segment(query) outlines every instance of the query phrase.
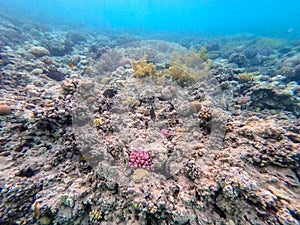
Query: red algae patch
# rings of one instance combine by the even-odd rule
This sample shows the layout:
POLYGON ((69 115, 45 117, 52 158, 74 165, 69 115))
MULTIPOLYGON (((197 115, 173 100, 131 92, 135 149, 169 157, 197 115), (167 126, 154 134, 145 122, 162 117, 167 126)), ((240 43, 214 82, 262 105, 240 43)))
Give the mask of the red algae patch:
POLYGON ((11 109, 9 105, 5 104, 0 104, 0 115, 7 115, 11 113, 11 109))

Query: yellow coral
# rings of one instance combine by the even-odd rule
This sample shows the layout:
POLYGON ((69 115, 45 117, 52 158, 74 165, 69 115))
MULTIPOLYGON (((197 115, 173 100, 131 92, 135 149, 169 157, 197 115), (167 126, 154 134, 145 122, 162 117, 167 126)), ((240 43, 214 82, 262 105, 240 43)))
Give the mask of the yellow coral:
POLYGON ((134 58, 132 61, 132 67, 134 70, 135 71, 135 75, 137 78, 141 78, 150 76, 157 76, 157 71, 156 66, 152 63, 147 63, 147 57, 145 56, 140 59, 141 60, 136 61, 134 58))
POLYGON ((204 62, 207 61, 209 56, 206 48, 202 46, 198 52, 194 49, 193 49, 186 54, 184 55, 183 60, 184 64, 189 67, 196 67, 196 68, 204 62))
POLYGON ((185 54, 183 58, 183 60, 186 66, 191 67, 196 67, 202 63, 203 61, 199 56, 195 49, 192 49, 192 50, 185 54))
MULTIPOLYGON (((141 59, 137 61, 134 58, 132 61, 132 67, 134 71, 135 77, 140 78, 153 77, 157 78, 156 82, 161 85, 165 84, 166 80, 165 74, 169 74, 172 80, 178 84, 182 86, 191 84, 197 81, 202 77, 206 75, 209 70, 211 69, 212 63, 208 58, 207 48, 202 47, 198 52, 194 49, 190 51, 183 55, 181 55, 177 52, 173 52, 171 59, 169 63, 169 68, 158 72, 155 63, 147 62, 147 56, 142 57, 141 59)), ((126 105, 132 105, 125 102, 123 103, 126 105)), ((133 106, 137 104, 134 103, 133 106)))
POLYGON ((93 122, 96 127, 102 126, 101 125, 105 122, 100 118, 96 118, 96 120, 95 118, 93 122))
POLYGON ((237 76, 240 81, 244 83, 251 81, 255 80, 254 79, 254 75, 255 77, 258 73, 256 72, 252 72, 254 73, 242 73, 237 75, 239 76, 237 76))
POLYGON ((209 57, 209 55, 206 47, 201 47, 198 53, 197 53, 200 58, 204 61, 207 61, 209 57))
POLYGON ((202 77, 205 76, 212 66, 212 61, 208 60, 208 54, 206 48, 201 48, 198 53, 195 49, 193 49, 187 53, 182 56, 180 56, 177 52, 173 52, 170 62, 170 67, 166 71, 166 73, 170 75, 173 81, 177 83, 182 86, 187 84, 191 84, 197 81, 202 77))
POLYGON ((89 214, 89 218, 90 222, 95 223, 101 221, 102 217, 102 212, 97 210, 92 210, 89 214))
POLYGON ((134 98, 131 97, 122 102, 123 105, 128 107, 128 108, 132 109, 137 107, 141 104, 140 101, 134 98))
POLYGON ((180 65, 184 62, 181 60, 180 54, 179 56, 179 53, 174 51, 172 54, 172 56, 170 62, 171 65, 180 65))
POLYGON ((177 83, 182 86, 187 84, 194 83, 195 81, 195 79, 188 73, 187 69, 183 66, 182 67, 176 66, 171 66, 167 71, 167 73, 171 76, 172 80, 176 82, 177 83))

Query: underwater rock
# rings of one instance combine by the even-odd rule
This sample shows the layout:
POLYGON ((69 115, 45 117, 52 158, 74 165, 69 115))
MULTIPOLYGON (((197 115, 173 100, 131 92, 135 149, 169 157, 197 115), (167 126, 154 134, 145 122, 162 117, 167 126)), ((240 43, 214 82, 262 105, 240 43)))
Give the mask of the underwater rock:
POLYGON ((248 49, 244 51, 245 56, 249 59, 252 59, 256 57, 258 53, 256 49, 248 49))
POLYGON ((28 168, 24 168, 19 171, 17 171, 19 172, 15 175, 21 177, 25 177, 29 178, 35 175, 36 171, 30 167, 26 167, 28 168))
POLYGON ((45 43, 47 47, 51 53, 51 55, 56 56, 63 56, 67 54, 71 51, 72 45, 72 43, 65 42, 64 40, 51 40, 45 43))
POLYGON ((31 74, 38 75, 43 73, 43 69, 39 68, 36 68, 31 71, 33 73, 31 74))
POLYGON ((7 115, 11 113, 11 109, 9 105, 5 104, 0 104, 0 115, 7 115))
POLYGON ((96 59, 100 57, 107 52, 111 50, 111 48, 107 46, 95 45, 93 45, 89 47, 89 52, 94 59, 96 59))
POLYGON ((239 67, 244 67, 248 65, 249 63, 248 59, 247 58, 244 54, 240 53, 234 53, 230 55, 228 59, 230 63, 234 63, 239 67))
POLYGON ((49 50, 45 48, 40 46, 35 46, 37 47, 32 47, 29 51, 30 53, 37 57, 41 57, 46 55, 50 55, 50 54, 49 50))
POLYGON ((274 50, 270 48, 261 48, 257 50, 257 52, 259 55, 266 56, 271 56, 269 55, 274 54, 274 50))
POLYGON ((231 66, 228 63, 224 62, 216 62, 211 71, 209 72, 212 73, 219 83, 231 81, 234 78, 235 72, 231 66))
POLYGON ((86 41, 86 37, 81 33, 72 31, 70 32, 68 32, 66 36, 66 40, 67 39, 74 44, 78 44, 80 42, 84 42, 86 41))
POLYGON ((138 169, 135 170, 132 176, 132 178, 135 183, 139 183, 143 181, 149 176, 149 172, 147 170, 138 168, 138 169))
POLYGON ((297 81, 300 81, 300 56, 299 54, 291 58, 285 59, 282 64, 281 69, 282 73, 287 76, 287 77, 297 81))
POLYGON ((278 52, 282 54, 286 54, 290 52, 291 50, 292 52, 292 48, 288 47, 285 47, 278 50, 278 52))
POLYGON ((49 69, 48 73, 46 75, 52 79, 58 81, 63 81, 65 78, 65 74, 57 70, 55 70, 49 69))
POLYGON ((8 56, 7 54, 1 53, 0 56, 0 61, 3 66, 4 66, 11 63, 11 61, 8 56))
POLYGON ((168 86, 164 87, 161 91, 161 96, 163 99, 170 100, 176 97, 176 96, 178 92, 177 87, 173 86, 168 86))
POLYGON ((4 42, 5 44, 12 43, 18 43, 22 42, 23 38, 24 38, 21 30, 10 21, 8 19, 4 19, 4 17, 1 17, 0 32, 0 40, 4 42))
POLYGON ((13 182, 10 180, 6 183, 5 188, 1 189, 2 194, 2 198, 1 203, 6 206, 3 208, 2 204, 0 207, 2 219, 10 222, 5 224, 13 224, 13 221, 24 216, 28 215, 31 211, 30 207, 32 203, 32 199, 41 189, 42 185, 40 182, 29 179, 25 179, 28 181, 25 183, 23 182, 24 178, 20 177, 15 177, 13 182))
POLYGON ((208 51, 218 51, 222 48, 221 47, 218 43, 211 43, 205 46, 208 51))
POLYGON ((103 92, 103 95, 107 98, 113 98, 117 93, 117 91, 113 89, 109 89, 111 88, 107 89, 103 92))

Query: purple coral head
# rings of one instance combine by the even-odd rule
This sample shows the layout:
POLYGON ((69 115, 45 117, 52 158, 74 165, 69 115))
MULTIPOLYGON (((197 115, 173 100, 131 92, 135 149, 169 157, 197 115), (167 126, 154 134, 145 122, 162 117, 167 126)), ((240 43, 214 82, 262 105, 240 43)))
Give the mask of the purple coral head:
POLYGON ((130 167, 135 168, 143 168, 151 170, 154 168, 154 165, 151 158, 149 153, 147 151, 141 150, 134 150, 130 152, 129 161, 129 163, 130 167))
POLYGON ((161 128, 161 132, 160 130, 161 134, 162 134, 167 138, 169 138, 171 135, 169 130, 165 128, 163 128, 162 130, 161 128))

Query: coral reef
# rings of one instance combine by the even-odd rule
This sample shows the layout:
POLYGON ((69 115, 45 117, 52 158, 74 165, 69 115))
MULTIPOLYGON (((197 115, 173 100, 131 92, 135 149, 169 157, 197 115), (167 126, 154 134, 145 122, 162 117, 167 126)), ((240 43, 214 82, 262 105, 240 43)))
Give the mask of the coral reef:
POLYGON ((299 177, 300 121, 299 117, 300 95, 298 67, 300 43, 295 41, 282 44, 271 43, 264 47, 267 40, 260 41, 256 36, 246 36, 202 39, 195 36, 178 41, 189 46, 208 46, 209 58, 206 49, 188 50, 177 44, 160 41, 148 41, 121 46, 120 45, 141 38, 129 35, 120 35, 115 32, 100 33, 85 31, 64 31, 42 28, 34 24, 15 22, 14 18, 3 17, 0 26, 0 97, 0 134, 0 224, 141 224, 180 224, 184 225, 209 224, 275 224, 298 225, 300 220, 299 177), (46 46, 43 54, 29 53, 36 46, 46 46), (71 69, 69 62, 75 65, 71 69))
POLYGON ((294 80, 299 82, 300 80, 300 54, 298 54, 290 58, 285 59, 282 63, 281 68, 281 72, 290 80, 294 80))

